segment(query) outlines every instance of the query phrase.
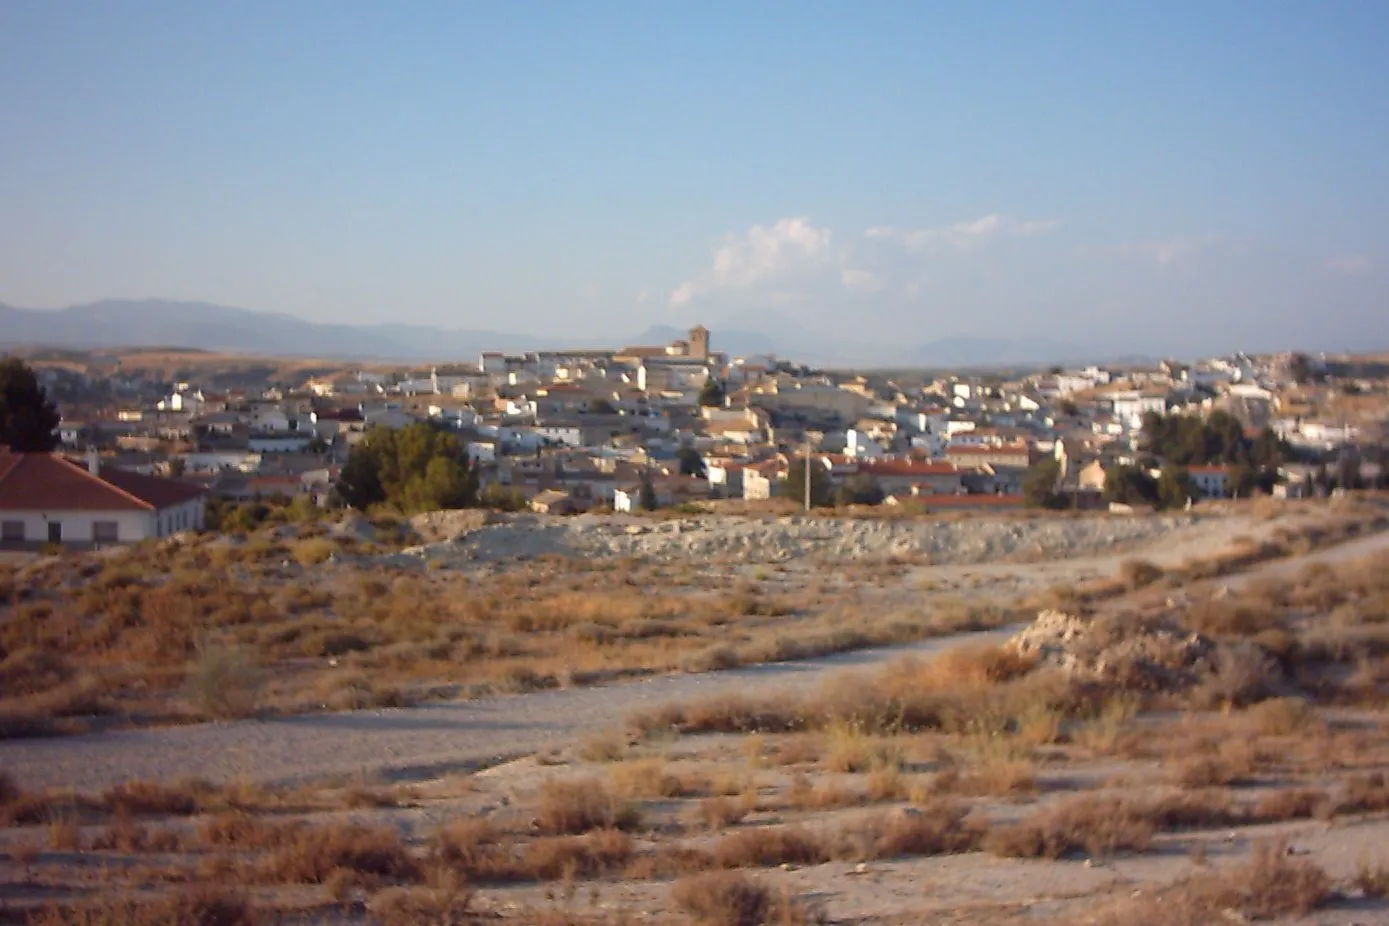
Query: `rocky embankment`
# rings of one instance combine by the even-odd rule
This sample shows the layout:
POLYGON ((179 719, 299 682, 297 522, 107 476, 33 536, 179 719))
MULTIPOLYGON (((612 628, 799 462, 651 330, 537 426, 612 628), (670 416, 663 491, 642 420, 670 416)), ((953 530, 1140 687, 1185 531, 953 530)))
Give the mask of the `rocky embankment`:
POLYGON ((663 520, 617 515, 587 515, 575 517, 516 515, 492 523, 461 517, 453 531, 445 513, 430 515, 429 532, 444 539, 414 547, 389 557, 394 563, 437 562, 445 566, 552 555, 591 557, 630 557, 644 560, 710 562, 781 562, 804 559, 843 562, 902 557, 929 564, 971 564, 1004 560, 1031 561, 1107 553, 1151 543, 1197 522, 1197 516, 988 517, 936 520, 710 516, 663 520))

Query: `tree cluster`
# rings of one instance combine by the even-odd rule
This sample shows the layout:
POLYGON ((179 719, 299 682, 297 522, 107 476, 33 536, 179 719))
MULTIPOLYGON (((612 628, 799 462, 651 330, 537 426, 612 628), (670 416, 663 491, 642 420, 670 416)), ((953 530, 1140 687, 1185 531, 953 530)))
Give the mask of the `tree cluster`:
POLYGON ((1267 428, 1252 440, 1247 437, 1239 420, 1226 412, 1216 411, 1204 419, 1198 416, 1166 415, 1150 412, 1143 418, 1143 437, 1147 450, 1167 463, 1183 466, 1202 465, 1246 465, 1256 468, 1276 467, 1291 457, 1291 450, 1272 430, 1267 428))
POLYGON ((1269 492, 1277 481, 1279 465, 1293 458, 1292 448, 1267 427, 1253 439, 1247 437, 1239 420, 1224 411, 1218 411, 1203 419, 1198 416, 1166 416, 1150 413, 1144 417, 1143 434, 1148 452, 1159 458, 1168 466, 1220 465, 1230 467, 1229 490, 1238 497, 1247 497, 1257 491, 1269 492))
POLYGON ((59 440, 56 432, 60 422, 59 413, 31 368, 17 358, 0 360, 0 444, 17 453, 50 452, 58 446, 59 440))
POLYGON ((335 486, 344 504, 360 510, 384 503, 407 514, 442 509, 470 507, 477 504, 478 483, 458 436, 421 422, 401 429, 372 428, 352 450, 335 486))
POLYGON ((1029 507, 1059 509, 1067 507, 1067 499, 1060 489, 1061 475, 1060 463, 1054 457, 1042 457, 1030 467, 1024 477, 1022 486, 1025 505, 1029 507))
MULTIPOLYGON (((810 495, 812 507, 825 507, 834 503, 834 490, 830 474, 823 465, 812 464, 810 470, 810 495)), ((782 495, 800 504, 805 499, 806 475, 806 460, 797 459, 790 462, 787 475, 782 487, 782 495)))
POLYGON ((1132 505, 1149 505, 1159 509, 1183 507, 1194 496, 1195 491, 1188 472, 1184 467, 1174 466, 1164 467, 1156 478, 1145 468, 1138 466, 1117 466, 1107 471, 1103 495, 1107 501, 1132 505))

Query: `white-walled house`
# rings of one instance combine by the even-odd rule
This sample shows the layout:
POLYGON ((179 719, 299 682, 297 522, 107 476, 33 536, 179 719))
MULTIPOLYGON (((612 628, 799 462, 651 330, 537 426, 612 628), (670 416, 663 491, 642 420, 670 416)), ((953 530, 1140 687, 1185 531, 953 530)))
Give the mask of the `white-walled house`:
POLYGON ((49 542, 88 545, 131 543, 170 536, 181 531, 202 529, 204 513, 204 491, 184 483, 101 466, 95 454, 89 455, 85 466, 57 454, 0 452, 0 546, 36 545, 49 542))

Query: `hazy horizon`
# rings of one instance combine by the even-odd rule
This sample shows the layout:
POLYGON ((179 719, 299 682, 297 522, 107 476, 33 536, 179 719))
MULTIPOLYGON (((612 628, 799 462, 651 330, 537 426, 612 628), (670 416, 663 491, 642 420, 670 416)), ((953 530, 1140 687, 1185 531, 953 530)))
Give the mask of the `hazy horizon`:
POLYGON ((419 3, 402 10, 364 3, 194 5, 140 0, 72 5, 25 2, 0 6, 0 50, 15 78, 1 84, 0 302, 48 309, 110 298, 184 299, 354 324, 407 323, 590 339, 660 324, 760 331, 794 324, 823 337, 911 344, 951 338, 1048 338, 1102 351, 1270 349, 1301 344, 1389 344, 1385 272, 1389 239, 1389 69, 1379 52, 1389 35, 1389 7, 1361 3, 943 4, 713 4, 685 9, 615 3, 504 5, 419 3))

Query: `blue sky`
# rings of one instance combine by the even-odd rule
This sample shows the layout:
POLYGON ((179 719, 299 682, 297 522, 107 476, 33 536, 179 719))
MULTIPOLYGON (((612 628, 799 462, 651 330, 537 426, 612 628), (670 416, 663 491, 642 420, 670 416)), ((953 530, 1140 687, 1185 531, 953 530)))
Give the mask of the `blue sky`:
POLYGON ((774 329, 792 322, 829 336, 902 345, 946 337, 1044 336, 1117 351, 1389 346, 1389 4, 1375 2, 817 3, 610 3, 144 2, 140 0, 9 0, 0 12, 0 300, 20 306, 53 307, 110 296, 196 299, 350 322, 393 320, 572 336, 634 333, 653 323, 774 329))

